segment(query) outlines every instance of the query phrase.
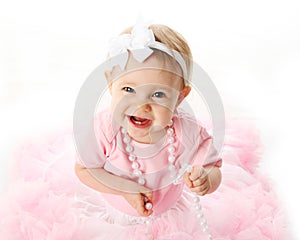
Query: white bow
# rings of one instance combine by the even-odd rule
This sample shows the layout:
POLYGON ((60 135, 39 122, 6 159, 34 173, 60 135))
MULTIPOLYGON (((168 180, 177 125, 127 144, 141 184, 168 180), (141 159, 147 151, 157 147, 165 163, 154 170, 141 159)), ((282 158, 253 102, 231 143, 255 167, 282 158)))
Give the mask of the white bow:
MULTIPOLYGON (((138 21, 136 25, 132 28, 131 34, 126 34, 120 35, 111 39, 109 46, 109 55, 111 58, 124 53, 127 54, 127 60, 128 58, 128 54, 127 50, 131 51, 132 55, 137 61, 142 62, 148 57, 152 54, 153 50, 148 47, 155 43, 155 38, 152 30, 148 28, 149 26, 143 21, 138 21), (136 50, 144 50, 142 51, 134 51, 136 50)), ((124 70, 127 61, 121 66, 122 70, 124 70)))
POLYGON ((187 73, 186 66, 185 62, 180 53, 174 50, 170 50, 165 44, 155 41, 155 37, 153 31, 149 27, 150 24, 145 22, 144 20, 140 18, 132 29, 131 34, 123 34, 115 37, 110 40, 108 52, 109 54, 109 58, 107 62, 107 67, 110 71, 114 66, 119 65, 122 70, 124 70, 128 59, 128 49, 134 58, 141 63, 150 56, 153 52, 152 48, 160 50, 166 53, 175 58, 180 65, 183 71, 184 79, 187 79, 187 73))

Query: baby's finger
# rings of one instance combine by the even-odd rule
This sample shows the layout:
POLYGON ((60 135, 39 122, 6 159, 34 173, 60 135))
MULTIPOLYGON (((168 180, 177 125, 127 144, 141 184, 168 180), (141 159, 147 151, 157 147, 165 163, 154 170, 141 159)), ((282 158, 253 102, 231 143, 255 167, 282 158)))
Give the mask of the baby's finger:
POLYGON ((203 178, 207 178, 208 174, 206 170, 202 167, 200 169, 200 178, 203 179, 203 178))
POLYGON ((146 210, 144 206, 144 202, 140 202, 137 207, 136 209, 139 214, 139 215, 144 216, 148 216, 146 214, 146 210))
POLYGON ((190 173, 186 172, 185 173, 183 177, 183 180, 185 183, 189 188, 193 186, 193 184, 191 180, 190 179, 190 173))
POLYGON ((200 176, 199 181, 199 185, 209 184, 208 183, 208 179, 207 174, 206 176, 201 178, 200 176))
POLYGON ((198 195, 203 196, 208 193, 209 189, 209 188, 207 185, 205 188, 201 189, 198 193, 198 195))
POLYGON ((194 187, 201 186, 207 183, 208 179, 206 178, 199 178, 194 181, 192 183, 194 187))
POLYGON ((201 196, 205 195, 208 191, 209 190, 208 186, 199 186, 197 187, 191 188, 191 191, 196 193, 201 196))
POLYGON ((139 202, 137 206, 137 210, 140 215, 143 216, 148 216, 152 214, 153 210, 151 209, 146 209, 145 204, 146 206, 146 201, 144 200, 147 200, 147 202, 152 202, 147 198, 149 197, 146 197, 143 195, 142 194, 139 202))
POLYGON ((191 173, 189 177, 191 181, 195 181, 196 179, 200 177, 200 172, 201 174, 200 169, 202 168, 198 165, 194 166, 193 167, 191 173))
POLYGON ((206 184, 195 186, 191 188, 191 190, 194 189, 194 191, 198 191, 199 192, 204 190, 209 187, 207 183, 206 184))
POLYGON ((147 192, 143 194, 147 197, 147 199, 151 201, 152 199, 152 192, 147 192))
POLYGON ((141 215, 144 216, 148 216, 152 214, 153 212, 153 210, 151 209, 146 209, 145 206, 142 208, 141 209, 141 215))
POLYGON ((143 186, 140 186, 139 191, 141 192, 139 193, 145 196, 149 199, 152 199, 152 190, 147 188, 143 186))

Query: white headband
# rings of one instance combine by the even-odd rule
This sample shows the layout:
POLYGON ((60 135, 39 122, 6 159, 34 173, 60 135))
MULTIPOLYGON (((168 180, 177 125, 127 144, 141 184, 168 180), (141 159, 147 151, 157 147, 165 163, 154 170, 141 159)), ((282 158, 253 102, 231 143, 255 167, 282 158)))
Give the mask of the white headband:
POLYGON ((123 34, 115 37, 111 39, 108 50, 109 56, 109 69, 111 69, 118 64, 123 71, 128 60, 128 51, 130 51, 135 60, 141 63, 145 61, 154 51, 151 49, 156 49, 166 53, 177 61, 180 66, 182 70, 184 80, 187 81, 188 77, 186 64, 184 59, 180 53, 174 50, 169 49, 166 45, 160 42, 155 41, 155 37, 153 31, 149 29, 149 25, 142 21, 138 21, 136 25, 132 28, 131 34, 123 34), (116 59, 114 57, 121 56, 119 55, 124 55, 120 58, 116 59))

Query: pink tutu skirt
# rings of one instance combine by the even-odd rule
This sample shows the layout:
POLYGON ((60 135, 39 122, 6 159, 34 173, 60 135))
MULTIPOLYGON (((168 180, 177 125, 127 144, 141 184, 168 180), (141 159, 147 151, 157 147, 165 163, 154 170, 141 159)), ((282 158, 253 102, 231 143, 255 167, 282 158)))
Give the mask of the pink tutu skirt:
MULTIPOLYGON (((118 240, 142 240, 150 238, 160 240, 202 240, 207 239, 207 234, 203 232, 193 206, 192 195, 188 189, 184 189, 181 199, 168 211, 151 219, 151 226, 147 223, 148 218, 129 216, 113 208, 96 192, 80 183, 74 172, 75 154, 76 154, 72 133, 65 132, 51 137, 45 138, 25 145, 19 150, 12 168, 9 191, 0 197, 0 240, 105 240, 109 239, 118 240)), ((290 240, 285 215, 266 177, 258 171, 260 144, 259 138, 253 127, 233 121, 227 128, 225 144, 223 150, 222 183, 217 191, 201 198, 202 208, 213 240, 290 240)))

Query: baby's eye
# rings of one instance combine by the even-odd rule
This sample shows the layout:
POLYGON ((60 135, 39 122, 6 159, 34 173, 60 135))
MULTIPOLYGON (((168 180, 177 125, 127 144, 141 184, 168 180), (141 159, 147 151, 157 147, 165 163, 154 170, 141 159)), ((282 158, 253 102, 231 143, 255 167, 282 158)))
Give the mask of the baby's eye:
POLYGON ((152 97, 161 98, 166 97, 166 94, 163 92, 155 92, 152 96, 152 97))
POLYGON ((130 87, 123 87, 122 90, 126 92, 133 93, 136 91, 132 88, 130 87))

